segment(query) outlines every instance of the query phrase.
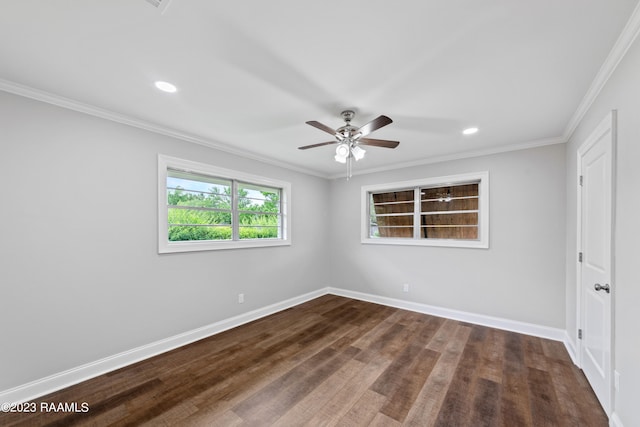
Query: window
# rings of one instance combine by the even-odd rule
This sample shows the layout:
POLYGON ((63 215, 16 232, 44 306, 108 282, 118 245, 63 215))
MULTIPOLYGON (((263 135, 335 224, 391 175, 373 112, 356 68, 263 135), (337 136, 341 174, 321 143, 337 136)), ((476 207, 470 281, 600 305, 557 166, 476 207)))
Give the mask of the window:
POLYGON ((159 223, 159 253, 286 245, 290 244, 289 227, 290 219, 289 210, 290 184, 288 183, 190 161, 159 155, 158 199, 159 223))
POLYGON ((432 246, 446 246, 488 248, 489 222, 488 190, 489 186, 488 172, 443 177, 381 185, 366 186, 362 187, 362 242, 378 244, 398 244, 432 246))

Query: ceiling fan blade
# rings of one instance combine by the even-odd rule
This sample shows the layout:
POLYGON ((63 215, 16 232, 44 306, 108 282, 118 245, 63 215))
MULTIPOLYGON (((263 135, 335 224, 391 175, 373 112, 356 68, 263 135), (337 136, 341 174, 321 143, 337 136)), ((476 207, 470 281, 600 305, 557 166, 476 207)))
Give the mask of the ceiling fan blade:
POLYGON ((395 148, 399 145, 400 141, 383 140, 379 139, 363 138, 358 138, 358 144, 363 145, 367 145, 388 148, 395 148))
POLYGON ((298 147, 298 149, 304 150, 317 147, 334 144, 335 144, 339 141, 329 141, 331 142, 326 142, 320 143, 304 146, 298 147))
POLYGON ((316 128, 335 136, 337 132, 333 129, 319 122, 315 121, 307 121, 306 124, 310 125, 316 128))
POLYGON ((369 134, 374 131, 387 125, 393 122, 389 117, 382 115, 359 128, 356 134, 360 134, 360 136, 364 136, 369 134))

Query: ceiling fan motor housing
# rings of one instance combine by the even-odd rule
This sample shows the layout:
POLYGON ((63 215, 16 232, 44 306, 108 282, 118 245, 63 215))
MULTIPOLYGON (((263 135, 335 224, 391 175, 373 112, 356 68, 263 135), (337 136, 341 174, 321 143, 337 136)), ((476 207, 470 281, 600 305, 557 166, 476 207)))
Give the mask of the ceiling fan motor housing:
POLYGON ((352 140, 355 136, 358 128, 355 127, 349 124, 346 125, 341 127, 336 130, 337 133, 341 135, 346 139, 352 140))
POLYGON ((343 118, 347 124, 355 117, 355 112, 352 110, 346 110, 341 113, 341 114, 343 118))

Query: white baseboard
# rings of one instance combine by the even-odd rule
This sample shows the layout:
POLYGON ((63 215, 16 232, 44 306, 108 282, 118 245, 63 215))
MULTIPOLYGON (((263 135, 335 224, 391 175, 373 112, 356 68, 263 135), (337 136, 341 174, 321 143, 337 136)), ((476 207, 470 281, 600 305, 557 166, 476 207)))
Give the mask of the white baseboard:
MULTIPOLYGON (((40 379, 8 390, 0 391, 0 402, 18 403, 29 401, 53 392, 180 347, 300 304, 323 295, 331 294, 446 318, 525 334, 564 342, 573 359, 575 352, 568 346, 572 344, 564 330, 522 322, 450 309, 331 287, 321 289, 196 329, 142 346, 40 379)), ((620 422, 616 426, 623 426, 620 422)))
POLYGON ((43 378, 8 390, 0 391, 0 403, 17 403, 26 402, 64 388, 149 358, 219 333, 300 304, 326 294, 328 289, 321 289, 224 320, 139 347, 43 378))
POLYGON ((609 422, 610 427, 624 427, 622 422, 616 412, 613 412, 610 417, 609 422))
POLYGON ((471 313, 434 306, 370 294, 330 287, 327 292, 336 295, 380 304, 412 311, 466 322, 524 334, 564 342, 565 336, 565 330, 512 320, 484 315, 471 313))
POLYGON ((577 366, 580 367, 579 363, 578 362, 577 354, 576 345, 572 338, 569 335, 567 331, 565 331, 564 337, 563 341, 568 352, 571 358, 573 363, 577 366))

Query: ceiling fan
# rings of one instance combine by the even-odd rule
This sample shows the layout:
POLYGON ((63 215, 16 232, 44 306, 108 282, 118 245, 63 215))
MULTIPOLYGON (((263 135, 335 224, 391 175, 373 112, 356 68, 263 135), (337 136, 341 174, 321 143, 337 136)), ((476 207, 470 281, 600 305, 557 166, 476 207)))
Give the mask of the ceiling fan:
POLYGON ((302 150, 328 145, 337 144, 335 158, 336 162, 347 163, 347 168, 348 178, 351 178, 351 159, 359 160, 363 158, 366 151, 360 147, 364 145, 388 148, 394 149, 399 145, 399 141, 366 138, 365 136, 393 122, 391 119, 385 115, 381 115, 359 128, 351 125, 351 120, 355 117, 355 112, 351 110, 345 110, 341 114, 346 124, 334 130, 328 126, 316 121, 307 121, 306 123, 314 127, 330 134, 336 137, 334 141, 320 143, 298 147, 302 150))

